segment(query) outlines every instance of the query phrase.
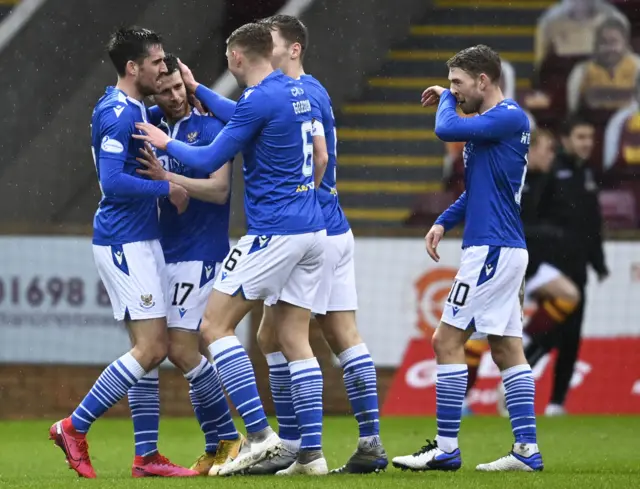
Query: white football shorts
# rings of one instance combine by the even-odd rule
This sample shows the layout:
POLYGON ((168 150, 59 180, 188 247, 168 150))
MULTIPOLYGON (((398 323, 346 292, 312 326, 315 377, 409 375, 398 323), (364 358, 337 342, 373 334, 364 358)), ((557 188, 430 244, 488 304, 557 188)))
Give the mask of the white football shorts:
POLYGON ((265 305, 270 306, 281 300, 302 308, 311 309, 312 303, 317 291, 323 267, 326 230, 316 232, 294 235, 281 235, 265 236, 247 235, 241 238, 228 254, 216 279, 214 288, 219 291, 228 295, 242 294, 248 300, 264 300, 265 305))
POLYGON ((108 294, 116 320, 123 320, 128 317, 132 320, 141 320, 166 317, 166 306, 164 293, 167 289, 167 280, 164 257, 159 240, 150 240, 109 246, 93 245, 94 260, 99 274, 108 294))
POLYGON ((167 264, 166 268, 168 279, 168 288, 165 295, 167 311, 167 322, 169 328, 177 328, 192 331, 199 331, 201 321, 209 296, 213 289, 215 278, 221 267, 221 263, 210 261, 188 261, 167 264))
POLYGON ((528 261, 528 253, 526 249, 489 246, 473 246, 463 250, 461 264, 443 310, 442 322, 463 330, 474 328, 477 333, 474 337, 488 335, 521 337, 523 328, 522 303, 524 276, 528 261))
POLYGON ((539 265, 536 271, 525 283, 525 297, 530 298, 538 289, 555 280, 562 275, 562 272, 549 263, 544 262, 539 265))
POLYGON ((312 306, 312 313, 322 315, 334 311, 357 311, 357 298, 354 255, 355 251, 355 243, 353 234, 350 230, 343 234, 326 237, 325 256, 321 278, 316 296, 312 306))

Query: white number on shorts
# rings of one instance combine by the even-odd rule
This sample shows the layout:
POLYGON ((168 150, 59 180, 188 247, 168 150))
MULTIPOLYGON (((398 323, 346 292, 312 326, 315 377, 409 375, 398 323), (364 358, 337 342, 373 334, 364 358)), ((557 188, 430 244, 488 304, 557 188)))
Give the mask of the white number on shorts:
POLYGON ((528 157, 528 155, 525 156, 525 161, 526 163, 523 169, 523 173, 521 179, 520 185, 514 197, 515 197, 515 201, 519 206, 521 203, 521 199, 527 173, 528 157))
POLYGON ((195 284, 189 283, 176 283, 174 287, 174 292, 172 304, 174 306, 182 306, 193 289, 195 284), (182 297, 178 303, 178 294, 180 289, 186 289, 182 297))
POLYGON ((242 255, 242 253, 239 249, 235 248, 234 248, 225 262, 224 267, 225 269, 229 271, 233 271, 237 263, 237 259, 242 255))
POLYGON ((468 284, 455 280, 452 287, 449 295, 446 301, 460 307, 465 305, 470 288, 468 284))
POLYGON ((302 148, 304 160, 302 171, 304 177, 311 177, 313 173, 313 146, 312 131, 313 129, 311 120, 303 123, 301 127, 303 144, 302 148))

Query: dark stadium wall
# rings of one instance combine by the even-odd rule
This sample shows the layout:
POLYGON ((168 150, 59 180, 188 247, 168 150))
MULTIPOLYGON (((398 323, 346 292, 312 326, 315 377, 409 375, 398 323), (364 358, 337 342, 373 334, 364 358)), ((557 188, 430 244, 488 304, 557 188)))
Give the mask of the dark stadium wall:
POLYGON ((409 31, 411 21, 419 20, 431 7, 432 2, 428 0, 361 0, 357 1, 341 0, 316 0, 302 18, 308 27, 310 35, 310 46, 305 62, 305 69, 315 76, 324 84, 332 98, 333 106, 338 106, 346 100, 357 96, 362 89, 366 80, 366 75, 377 70, 382 64, 391 44, 406 37, 409 31))
MULTIPOLYGON (((69 2, 51 0, 26 29, 33 38, 24 38, 28 50, 10 45, 4 56, 27 58, 38 50, 38 46, 46 52, 45 58, 56 58, 56 50, 64 52, 70 66, 60 74, 44 60, 40 70, 35 62, 31 68, 36 79, 35 90, 46 90, 45 96, 27 93, 33 88, 23 78, 6 72, 10 62, 4 61, 0 77, 6 86, 25 85, 11 96, 23 104, 16 106, 21 116, 4 114, 3 122, 17 141, 10 160, 2 162, 2 183, 5 190, 0 196, 4 222, 28 221, 34 223, 69 222, 90 223, 97 200, 97 184, 90 149, 90 120, 93 107, 107 85, 116 83, 116 77, 104 50, 110 32, 119 25, 140 24, 157 30, 165 36, 166 49, 176 52, 188 62, 199 49, 209 53, 198 66, 209 63, 219 67, 223 40, 220 34, 224 18, 224 0, 173 0, 103 2, 99 0, 73 1, 74 15, 63 13, 69 10, 69 2), (48 15, 66 19, 57 23, 63 35, 47 31, 48 15), (22 121, 42 112, 49 114, 49 118, 27 126, 22 121), (47 98, 54 101, 63 98, 61 102, 48 107, 46 102, 27 104, 28 97, 47 98), (93 12, 103 14, 108 18, 97 27, 91 21, 93 12)), ((3 139, 3 145, 12 138, 3 139)))

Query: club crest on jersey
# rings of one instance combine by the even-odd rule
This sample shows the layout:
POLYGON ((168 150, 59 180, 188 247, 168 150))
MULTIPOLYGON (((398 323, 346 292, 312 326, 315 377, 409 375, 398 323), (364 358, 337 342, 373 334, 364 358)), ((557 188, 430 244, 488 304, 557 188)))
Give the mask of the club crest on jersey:
POLYGON ((140 303, 141 307, 145 308, 146 309, 153 307, 155 304, 152 294, 142 294, 140 297, 141 301, 140 303))
POLYGON ((199 132, 195 131, 187 134, 187 139, 188 143, 193 143, 197 140, 199 132))

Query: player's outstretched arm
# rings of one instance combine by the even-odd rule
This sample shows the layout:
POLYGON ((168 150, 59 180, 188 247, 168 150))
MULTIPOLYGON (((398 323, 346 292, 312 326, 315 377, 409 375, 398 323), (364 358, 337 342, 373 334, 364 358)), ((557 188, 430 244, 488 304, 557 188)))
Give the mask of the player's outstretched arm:
POLYGON ((202 84, 198 84, 195 93, 196 98, 202 102, 213 115, 225 123, 228 123, 231 119, 236 109, 236 102, 220 95, 202 84))
POLYGON ((190 197, 206 202, 221 204, 225 204, 228 200, 230 193, 231 161, 216 172, 211 174, 209 179, 191 178, 170 172, 165 170, 148 143, 145 143, 145 148, 140 150, 141 156, 135 159, 145 167, 137 170, 137 173, 159 181, 168 181, 183 187, 188 193, 190 197))
POLYGON ((490 110, 479 116, 473 117, 461 117, 456 113, 457 101, 449 90, 444 90, 441 96, 436 115, 435 132, 438 138, 445 142, 465 142, 471 140, 477 140, 493 141, 501 139, 513 133, 514 127, 518 127, 523 115, 522 110, 514 110, 507 107, 498 107, 490 110))
POLYGON ((188 66, 178 59, 178 66, 181 72, 183 81, 188 92, 195 95, 197 99, 205 105, 208 110, 212 112, 214 116, 226 123, 231 119, 236 107, 236 102, 232 100, 225 98, 196 81, 192 72, 188 66))
POLYGON ((134 138, 146 141, 160 149, 164 149, 172 156, 183 164, 192 168, 212 173, 216 171, 229 161, 249 142, 262 130, 265 118, 273 108, 258 90, 252 89, 245 91, 237 106, 233 117, 210 145, 194 147, 182 142, 173 140, 161 130, 147 123, 137 123, 135 127, 145 134, 133 134, 134 138), (250 97, 254 92, 258 92, 254 96, 250 97))
POLYGON ((457 225, 464 220, 467 204, 467 196, 466 191, 461 194, 459 198, 440 215, 435 222, 435 224, 443 226, 444 230, 448 231, 452 229, 457 225))

